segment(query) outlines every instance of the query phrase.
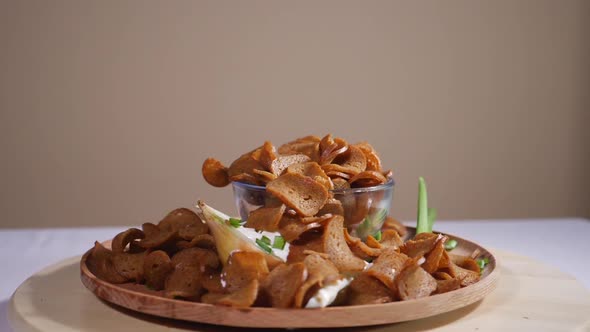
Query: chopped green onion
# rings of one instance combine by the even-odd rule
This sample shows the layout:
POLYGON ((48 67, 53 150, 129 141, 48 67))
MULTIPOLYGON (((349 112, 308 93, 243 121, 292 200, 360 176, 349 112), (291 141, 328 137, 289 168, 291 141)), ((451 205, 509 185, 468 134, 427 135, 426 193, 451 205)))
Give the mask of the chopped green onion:
POLYGON ((231 218, 230 216, 229 220, 228 220, 230 225, 236 228, 239 228, 241 226, 242 220, 235 218, 231 218))
POLYGON ((446 242, 444 246, 445 250, 449 251, 455 249, 458 244, 458 242, 454 239, 450 239, 450 240, 446 242))
POLYGON ((262 248, 262 249, 268 253, 271 253, 272 251, 271 247, 266 243, 260 239, 256 239, 255 241, 258 246, 262 248))
POLYGON ((428 212, 427 191, 425 182, 423 178, 419 177, 418 201, 417 224, 416 230, 416 234, 423 233, 431 232, 432 231, 429 226, 428 212))
POLYGON ((480 271, 484 269, 487 264, 489 264, 489 258, 485 257, 486 258, 478 259, 476 261, 480 269, 480 271))
POLYGON ((378 241, 381 241, 382 237, 382 233, 380 229, 373 237, 378 241))
POLYGON ((278 249, 283 250, 285 246, 285 239, 281 236, 275 236, 274 239, 274 243, 273 241, 272 247, 278 249))
POLYGON ((271 241, 269 237, 268 239, 268 237, 263 235, 261 238, 261 241, 270 246, 271 245, 271 241))

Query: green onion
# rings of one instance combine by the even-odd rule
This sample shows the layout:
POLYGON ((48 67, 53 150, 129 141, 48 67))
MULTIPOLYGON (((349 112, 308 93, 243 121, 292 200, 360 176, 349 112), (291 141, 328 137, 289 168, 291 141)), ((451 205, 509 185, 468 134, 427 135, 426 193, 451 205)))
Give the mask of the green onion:
POLYGON ((419 177, 418 202, 417 221, 416 234, 430 232, 433 230, 429 226, 428 210, 427 193, 426 185, 424 179, 421 177, 419 177))
POLYGON ((432 232, 434 223, 437 217, 437 210, 434 208, 430 208, 430 206, 427 210, 428 220, 429 231, 432 232))
POLYGON ((262 249, 268 253, 271 253, 272 251, 272 250, 269 245, 260 239, 256 239, 255 241, 258 246, 262 248, 262 249))
POLYGON ((230 217, 228 221, 229 221, 229 224, 235 228, 239 228, 241 226, 242 220, 236 218, 232 218, 230 217))
POLYGON ((382 232, 380 230, 376 233, 375 233, 374 237, 377 241, 381 241, 382 237, 382 232))
POLYGON ((445 250, 449 251, 455 249, 458 244, 458 242, 454 239, 450 239, 450 240, 446 242, 444 246, 445 250))
POLYGON ((261 241, 270 246, 271 245, 271 241, 269 237, 268 239, 268 237, 263 235, 261 238, 261 241))
POLYGON ((370 213, 356 229, 357 236, 361 238, 364 242, 366 240, 367 236, 372 234, 379 230, 382 226, 386 218, 388 213, 388 209, 380 209, 374 213, 370 213))
POLYGON ((274 239, 272 246, 274 248, 278 249, 283 250, 285 246, 285 239, 281 236, 275 236, 274 239))
POLYGON ((486 258, 478 259, 476 261, 480 269, 480 271, 484 269, 487 264, 489 264, 489 258, 485 257, 486 258))

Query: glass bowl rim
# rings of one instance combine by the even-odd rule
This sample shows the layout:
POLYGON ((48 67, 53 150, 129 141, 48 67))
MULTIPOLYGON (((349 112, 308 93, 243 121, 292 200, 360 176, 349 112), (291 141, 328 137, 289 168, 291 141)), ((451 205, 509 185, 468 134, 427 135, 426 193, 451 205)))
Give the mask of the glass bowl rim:
MULTIPOLYGON (((395 182, 393 178, 391 178, 386 182, 377 186, 365 187, 353 188, 341 190, 331 190, 329 191, 335 194, 349 194, 371 192, 393 188, 395 182)), ((243 188, 245 189, 257 191, 266 191, 266 187, 242 182, 232 181, 231 183, 233 187, 243 188)))

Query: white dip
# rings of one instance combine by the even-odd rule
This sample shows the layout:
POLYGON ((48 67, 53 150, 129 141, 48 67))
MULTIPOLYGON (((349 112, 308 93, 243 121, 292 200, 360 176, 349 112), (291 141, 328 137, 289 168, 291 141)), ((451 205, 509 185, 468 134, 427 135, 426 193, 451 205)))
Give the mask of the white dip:
POLYGON ((306 304, 305 308, 321 308, 326 307, 332 303, 336 298, 340 290, 344 288, 349 285, 353 278, 342 278, 333 283, 326 285, 318 290, 318 291, 306 304))

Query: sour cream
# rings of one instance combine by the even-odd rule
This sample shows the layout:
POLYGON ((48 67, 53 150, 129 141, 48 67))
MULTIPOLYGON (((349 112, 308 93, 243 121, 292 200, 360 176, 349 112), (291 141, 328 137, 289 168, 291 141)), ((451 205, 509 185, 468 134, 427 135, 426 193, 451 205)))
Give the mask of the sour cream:
POLYGON ((343 289, 349 285, 353 278, 342 278, 333 283, 326 285, 318 290, 316 294, 310 298, 305 307, 306 308, 321 308, 326 307, 334 302, 339 292, 343 289))
MULTIPOLYGON (((251 240, 254 241, 261 238, 264 236, 268 237, 271 241, 274 241, 275 236, 281 236, 280 232, 275 232, 261 231, 259 232, 252 228, 249 228, 242 226, 237 228, 236 229, 251 240)), ((281 259, 286 262, 289 251, 289 243, 286 242, 283 249, 272 248, 272 254, 273 254, 281 259)))

